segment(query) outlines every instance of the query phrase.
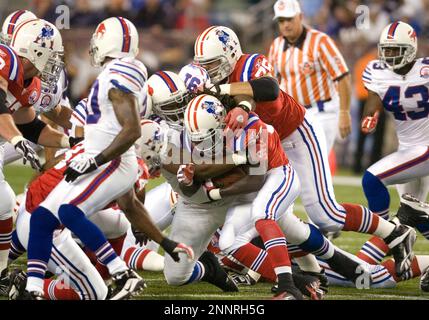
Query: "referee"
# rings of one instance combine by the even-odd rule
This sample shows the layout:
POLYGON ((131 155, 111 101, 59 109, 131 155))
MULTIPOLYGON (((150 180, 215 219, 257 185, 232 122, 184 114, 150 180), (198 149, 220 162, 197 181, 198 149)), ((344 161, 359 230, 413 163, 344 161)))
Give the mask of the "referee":
POLYGON ((343 57, 330 37, 324 33, 303 25, 303 16, 298 0, 278 0, 274 6, 274 19, 277 23, 281 35, 272 42, 268 57, 283 90, 292 96, 317 118, 325 131, 327 152, 332 148, 339 128, 340 135, 343 139, 351 133, 350 101, 351 88, 349 71, 343 57))

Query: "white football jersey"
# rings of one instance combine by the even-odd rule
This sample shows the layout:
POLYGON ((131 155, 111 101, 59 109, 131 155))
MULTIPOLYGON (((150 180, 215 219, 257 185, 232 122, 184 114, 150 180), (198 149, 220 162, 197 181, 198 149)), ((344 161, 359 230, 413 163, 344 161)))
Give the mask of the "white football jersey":
MULTIPOLYGON (((85 128, 85 150, 88 154, 95 155, 99 153, 108 147, 122 129, 116 117, 113 106, 108 97, 109 90, 113 88, 121 90, 125 92, 134 94, 137 99, 140 115, 145 115, 147 88, 145 84, 147 80, 147 70, 143 63, 133 58, 128 57, 113 60, 106 65, 93 84, 88 98, 86 123, 85 128)), ((131 156, 136 157, 134 145, 126 152, 122 156, 131 156)))
POLYGON ((398 139, 401 146, 429 145, 429 58, 419 58, 415 63, 411 70, 404 76, 397 74, 390 70, 378 60, 373 60, 367 66, 362 77, 365 87, 379 96, 383 103, 385 110, 393 114, 395 122, 398 139))

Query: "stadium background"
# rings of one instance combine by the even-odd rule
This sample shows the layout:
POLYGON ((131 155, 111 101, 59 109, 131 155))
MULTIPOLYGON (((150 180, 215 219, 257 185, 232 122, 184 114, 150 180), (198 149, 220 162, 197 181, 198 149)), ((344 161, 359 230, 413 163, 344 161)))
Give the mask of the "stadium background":
MULTIPOLYGON (((146 65, 150 73, 162 69, 176 71, 192 59, 194 41, 197 35, 209 25, 218 24, 229 26, 238 33, 244 52, 258 52, 266 54, 271 41, 277 34, 277 25, 272 21, 274 0, 233 0, 67 0, 63 1, 51 0, 2 0, 0 4, 0 22, 12 11, 18 9, 30 9, 39 17, 55 23, 61 14, 55 11, 59 5, 67 5, 70 11, 70 29, 62 29, 67 70, 69 75, 69 96, 73 105, 86 94, 98 71, 90 66, 88 53, 89 41, 96 25, 105 18, 111 16, 123 16, 133 21, 139 29, 140 39, 140 58, 146 65)), ((355 153, 359 131, 359 100, 364 99, 358 66, 370 55, 374 56, 380 31, 391 21, 398 19, 409 23, 416 29, 419 39, 419 56, 429 55, 429 0, 377 0, 373 1, 337 0, 300 0, 305 18, 305 23, 327 33, 333 37, 344 56, 352 74, 353 88, 352 106, 353 130, 351 136, 344 140, 337 139, 335 147, 337 162, 340 168, 336 173, 335 186, 338 201, 366 203, 360 184, 360 172, 370 164, 372 136, 367 140, 360 170, 354 166, 355 153), (360 15, 356 8, 363 4, 369 6, 369 29, 356 29, 356 22, 360 15)), ((149 286, 142 299, 249 299, 268 298, 270 285, 262 283, 252 287, 246 287, 236 294, 221 294, 216 288, 202 284, 177 288, 167 287, 160 273, 144 273, 149 286)), ((418 279, 401 284, 394 290, 363 290, 336 288, 331 289, 328 299, 420 299, 429 298, 418 289, 418 279)), ((32 174, 30 168, 16 164, 5 167, 6 178, 17 193, 21 193, 32 174)), ((334 241, 349 252, 356 252, 367 237, 350 233, 334 241)), ((383 138, 383 154, 389 153, 396 148, 396 139, 391 120, 389 116, 383 138)), ((429 254, 429 243, 420 236, 415 247, 416 254, 429 254)), ((397 207, 398 201, 396 191, 391 187, 392 209, 397 207)), ((297 203, 297 213, 302 214, 301 205, 297 203)), ((159 179, 151 182, 150 187, 159 183, 159 179)))

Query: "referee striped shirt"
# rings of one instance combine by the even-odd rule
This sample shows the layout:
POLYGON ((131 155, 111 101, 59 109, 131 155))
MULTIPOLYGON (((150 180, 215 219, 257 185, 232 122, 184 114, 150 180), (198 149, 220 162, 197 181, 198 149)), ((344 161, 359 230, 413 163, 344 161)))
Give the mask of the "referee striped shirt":
POLYGON ((281 36, 276 38, 271 45, 268 56, 269 62, 273 65, 276 76, 280 79, 280 87, 304 106, 309 107, 320 102, 328 101, 338 93, 335 81, 350 73, 343 57, 330 37, 324 33, 314 29, 305 28, 299 39, 293 44, 289 43, 285 37, 281 36))

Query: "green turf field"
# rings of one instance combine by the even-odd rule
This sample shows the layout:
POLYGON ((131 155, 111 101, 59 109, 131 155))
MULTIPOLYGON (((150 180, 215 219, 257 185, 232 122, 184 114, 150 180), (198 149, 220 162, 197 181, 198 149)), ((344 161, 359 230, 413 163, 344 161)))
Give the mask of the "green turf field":
MULTIPOLYGON (((142 274, 147 282, 148 286, 144 293, 137 299, 182 299, 186 300, 195 299, 269 299, 271 296, 270 289, 271 285, 266 283, 258 283, 257 285, 249 287, 241 287, 240 292, 232 294, 227 294, 223 293, 215 287, 202 283, 179 287, 177 288, 168 286, 164 280, 162 273, 144 272, 142 274)), ((397 288, 393 289, 385 289, 359 290, 351 288, 339 288, 331 287, 326 299, 350 300, 351 299, 367 300, 388 299, 405 299, 412 300, 429 299, 429 294, 425 294, 421 292, 418 286, 418 278, 398 284, 397 288)), ((16 193, 22 193, 24 185, 28 180, 32 173, 28 167, 14 166, 6 166, 5 171, 6 178, 16 193)), ((353 186, 335 185, 337 200, 340 202, 366 203, 363 193, 360 187, 353 186)), ((369 237, 353 233, 343 233, 342 236, 334 241, 337 245, 350 252, 355 253, 365 241, 369 237)), ((429 254, 429 241, 425 240, 420 235, 414 248, 416 254, 429 254)), ((395 191, 391 188, 392 204, 391 209, 397 208, 398 203, 398 198, 395 191)), ((153 187, 156 183, 160 183, 160 180, 150 182, 149 187, 153 187)), ((349 175, 347 172, 341 171, 339 175, 349 175)), ((301 215, 302 211, 297 213, 301 215)), ((298 202, 297 207, 300 207, 298 202)))

